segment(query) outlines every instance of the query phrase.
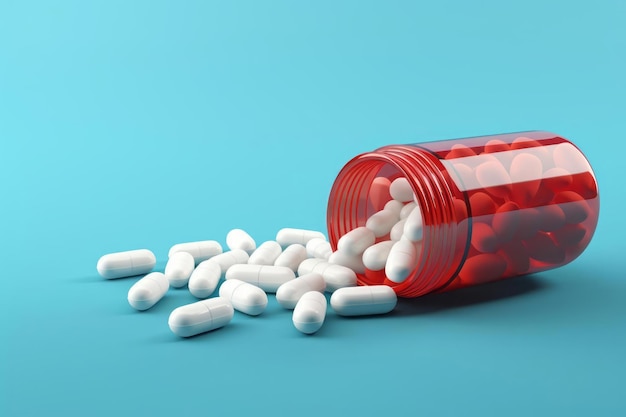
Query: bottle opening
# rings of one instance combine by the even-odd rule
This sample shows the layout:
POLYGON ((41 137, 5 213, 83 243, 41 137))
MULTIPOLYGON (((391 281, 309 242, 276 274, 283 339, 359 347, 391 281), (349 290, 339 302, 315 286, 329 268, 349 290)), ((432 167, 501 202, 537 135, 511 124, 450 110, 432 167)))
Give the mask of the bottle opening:
MULTIPOLYGON (((362 154, 349 161, 339 174, 330 194, 327 220, 330 240, 333 250, 336 250, 339 238, 355 228, 365 226, 372 217, 383 211, 396 209, 388 206, 393 199, 390 194, 390 185, 399 178, 405 178, 413 191, 410 199, 404 198, 404 206, 417 205, 421 226, 421 238, 411 239, 410 246, 406 243, 408 256, 413 258, 412 267, 400 274, 401 282, 386 274, 385 269, 377 270, 365 269, 364 273, 356 274, 360 285, 386 284, 394 288, 399 296, 414 297, 434 291, 444 286, 453 279, 461 266, 469 244, 469 226, 467 208, 464 194, 454 186, 446 170, 436 156, 427 151, 414 146, 386 146, 370 153, 362 154)), ((376 239, 376 243, 392 240, 391 225, 387 225, 389 230, 381 230, 376 239)), ((395 224, 403 221, 396 218, 395 224)))

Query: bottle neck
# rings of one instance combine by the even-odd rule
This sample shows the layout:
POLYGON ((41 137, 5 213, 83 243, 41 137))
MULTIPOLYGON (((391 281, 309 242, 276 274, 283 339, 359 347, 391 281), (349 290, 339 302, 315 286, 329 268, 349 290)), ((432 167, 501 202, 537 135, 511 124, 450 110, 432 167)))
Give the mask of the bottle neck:
MULTIPOLYGON (((413 189, 423 217, 423 238, 416 268, 404 282, 397 284, 385 280, 384 283, 392 286, 398 295, 406 297, 415 297, 435 291, 446 286, 454 279, 463 263, 469 246, 469 226, 466 196, 455 185, 446 169, 440 162, 437 156, 422 148, 412 145, 394 145, 380 148, 372 152, 361 154, 349 161, 340 172, 332 188, 329 198, 327 217, 329 239, 334 251, 339 237, 358 226, 364 226, 368 218, 383 207, 374 207, 369 196, 373 180, 377 177, 382 176, 392 179, 402 176, 408 180, 413 189)), ((359 284, 370 285, 382 283, 365 274, 358 274, 359 284)))

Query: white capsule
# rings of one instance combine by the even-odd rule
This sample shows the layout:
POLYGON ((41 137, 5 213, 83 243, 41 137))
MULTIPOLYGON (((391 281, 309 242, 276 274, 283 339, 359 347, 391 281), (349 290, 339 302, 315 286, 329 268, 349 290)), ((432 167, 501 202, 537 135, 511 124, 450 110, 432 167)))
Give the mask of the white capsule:
POLYGON ((366 227, 372 231, 377 238, 382 237, 388 234, 399 219, 399 213, 391 210, 387 210, 383 209, 369 217, 366 223, 366 227))
POLYGON ((423 237, 423 226, 422 213, 419 206, 416 206, 411 212, 407 218, 404 225, 403 232, 404 237, 410 241, 415 242, 421 240, 423 237))
POLYGON ((384 210, 394 213, 398 218, 404 205, 402 202, 395 200, 389 200, 385 205, 383 209, 384 210))
POLYGON ((292 320, 296 329, 305 334, 312 334, 318 331, 323 324, 326 315, 327 303, 325 296, 321 293, 316 291, 311 291, 304 294, 297 303, 293 311, 292 320))
POLYGON ((349 255, 361 255, 365 249, 374 244, 376 239, 375 233, 365 227, 358 227, 343 235, 339 240, 337 244, 337 249, 349 255))
POLYGON ((237 279, 257 286, 266 292, 275 293, 278 288, 287 281, 295 279, 294 271, 286 267, 278 266, 255 265, 247 264, 239 264, 231 266, 226 273, 226 279, 237 279))
POLYGON ((315 238, 306 243, 306 250, 309 257, 318 258, 327 260, 332 253, 332 249, 330 243, 324 239, 319 238, 315 238))
POLYGON ((335 252, 329 257, 328 262, 332 264, 341 265, 346 267, 352 270, 356 273, 361 274, 365 274, 365 267, 363 263, 361 254, 353 255, 344 252, 339 250, 335 252))
POLYGON ((301 229, 287 228, 283 228, 277 232, 276 241, 283 247, 293 244, 300 244, 304 246, 312 239, 317 238, 326 239, 325 235, 318 231, 309 230, 301 229))
POLYGON ((226 239, 227 245, 231 251, 238 249, 244 250, 250 255, 256 248, 256 243, 252 237, 248 233, 241 229, 233 229, 227 233, 226 239))
POLYGON ((369 247, 363 254, 362 258, 364 266, 368 269, 374 271, 379 271, 385 268, 385 265, 387 261, 387 258, 392 247, 395 242, 393 241, 383 241, 369 247))
POLYGON ((319 264, 325 264, 329 263, 325 260, 321 258, 311 258, 304 260, 299 266, 297 272, 299 277, 309 273, 313 272, 313 269, 319 264))
POLYGON ((229 301, 221 297, 215 297, 179 307, 172 311, 168 320, 168 324, 173 333, 181 337, 188 337, 213 330, 222 327, 227 324, 232 320, 234 313, 233 307, 229 301))
POLYGON ((417 250, 414 243, 408 240, 402 239, 394 243, 389 253, 385 267, 385 274, 390 281, 397 283, 401 283, 406 279, 416 266, 417 258, 417 250))
POLYGON ((234 309, 243 313, 254 316, 261 314, 265 309, 268 303, 268 299, 266 294, 261 288, 239 280, 232 279, 224 282, 220 287, 219 292, 219 296, 225 298, 230 301, 234 309))
POLYGON ((400 240, 403 234, 406 221, 406 219, 397 222, 392 228, 390 232, 390 239, 391 241, 395 241, 400 240))
POLYGON ((357 278, 355 272, 349 268, 342 266, 343 265, 332 264, 321 259, 310 258, 302 262, 298 269, 298 274, 301 276, 311 272, 315 272, 322 275, 326 284, 326 291, 332 292, 339 288, 353 286, 357 285, 357 278))
POLYGON ((291 269, 295 272, 301 262, 308 258, 307 251, 305 247, 299 244, 292 244, 287 247, 276 259, 273 266, 283 266, 287 267, 291 269))
POLYGON ((413 200, 413 191, 411 186, 408 180, 404 176, 396 179, 392 182, 390 186, 389 191, 393 199, 404 203, 413 200))
POLYGON ((177 244, 172 246, 169 251, 168 257, 170 257, 177 252, 188 252, 193 256, 196 265, 214 256, 222 253, 222 246, 216 240, 208 240, 206 241, 200 241, 177 244))
POLYGON ((211 259, 201 262, 192 273, 189 279, 188 286, 190 293, 197 298, 208 298, 216 289, 221 277, 221 268, 219 264, 211 259))
POLYGON ((384 314, 390 312, 395 308, 397 301, 397 297, 394 291, 391 287, 384 285, 375 285, 373 286, 363 286, 348 288, 342 288, 333 293, 330 299, 330 303, 333 309, 338 315, 345 316, 354 316, 384 314))
POLYGON ((406 219, 409 215, 411 211, 415 208, 417 204, 416 203, 412 201, 412 202, 405 204, 401 210, 399 216, 400 220, 406 219))
POLYGON ((152 272, 139 280, 131 287, 128 293, 128 303, 134 308, 141 311, 149 309, 162 299, 169 289, 169 282, 165 276, 159 272, 152 272))
POLYGON ((215 256, 210 259, 211 262, 217 263, 220 266, 221 272, 222 277, 230 267, 236 264, 245 264, 248 262, 249 256, 247 252, 241 249, 235 249, 215 256))
POLYGON ((315 273, 311 273, 305 274, 295 279, 282 284, 278 289, 276 293, 276 299, 283 308, 288 309, 293 309, 298 301, 306 292, 312 291, 325 292, 326 284, 321 274, 315 273))
POLYGON ((273 241, 266 241, 259 246, 249 257, 248 264, 259 265, 273 265, 275 261, 282 252, 282 248, 277 242, 273 241))
POLYGON ((179 288, 186 285, 194 269, 195 264, 193 256, 186 252, 175 252, 169 259, 165 267, 165 275, 169 281, 170 285, 175 288, 179 288))
POLYGON ((113 253, 102 256, 97 263, 97 272, 104 278, 109 279, 113 279, 131 276, 146 274, 152 270, 156 263, 156 259, 154 255, 150 250, 143 249, 135 250, 113 253))

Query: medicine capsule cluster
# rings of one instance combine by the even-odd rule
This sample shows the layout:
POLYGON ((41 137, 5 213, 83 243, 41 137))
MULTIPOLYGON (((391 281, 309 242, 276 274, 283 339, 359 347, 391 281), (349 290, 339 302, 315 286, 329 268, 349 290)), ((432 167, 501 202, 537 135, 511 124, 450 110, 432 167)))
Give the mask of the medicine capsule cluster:
MULTIPOLYGON (((406 178, 401 177, 391 180, 384 177, 377 177, 371 185, 370 198, 374 204, 382 208, 367 219, 364 226, 356 227, 339 238, 336 251, 328 257, 328 263, 342 266, 361 274, 383 273, 386 279, 392 283, 398 284, 404 282, 415 269, 421 251, 423 235, 423 216, 411 185, 406 178)), ((319 269, 324 266, 315 266, 319 269)), ((308 263, 302 263, 306 267, 308 263)))
POLYGON ((459 183, 468 192, 470 213, 466 212, 465 204, 457 204, 460 217, 471 215, 473 219, 470 245, 467 259, 459 274, 458 286, 471 285, 560 265, 576 257, 582 249, 579 245, 584 238, 591 235, 591 208, 586 200, 597 196, 597 188, 588 163, 572 144, 566 143, 543 146, 538 141, 520 136, 509 144, 497 139, 488 141, 483 147, 470 148, 460 144, 454 145, 449 153, 444 156, 445 162, 456 176, 455 182, 459 183))
MULTIPOLYGON (((324 292, 332 293, 329 303, 337 315, 347 316, 384 314, 393 310, 397 302, 396 294, 389 286, 357 286, 355 268, 361 270, 358 265, 347 266, 332 262, 333 252, 323 232, 286 228, 278 232, 275 240, 257 244, 249 234, 240 229, 231 230, 226 237, 227 251, 216 240, 182 243, 172 246, 163 272, 152 272, 157 260, 151 251, 144 249, 113 253, 102 256, 97 263, 98 273, 107 280, 146 274, 132 285, 128 293, 128 301, 131 307, 141 311, 148 310, 159 302, 171 288, 188 288, 190 293, 201 301, 177 307, 170 314, 168 324, 172 332, 181 337, 189 337, 225 326, 233 319, 235 311, 250 316, 260 316, 268 306, 268 294, 274 294, 279 305, 292 311, 292 321, 295 328, 304 334, 313 334, 323 326, 327 312, 327 299, 324 292)), ((347 254, 358 254, 366 250, 363 238, 349 238, 342 241, 341 247, 347 254)))
POLYGON ((191 294, 202 301, 178 308, 170 314, 169 326, 176 335, 187 337, 223 326, 231 320, 235 311, 251 316, 262 315, 268 304, 268 294, 274 294, 282 308, 293 310, 292 321, 295 328, 309 334, 317 332, 323 324, 327 313, 326 293, 331 293, 330 304, 336 314, 344 316, 383 314, 390 312, 397 303, 396 293, 415 296, 442 289, 447 290, 548 269, 571 261, 583 251, 593 233, 598 211, 597 186, 588 162, 572 144, 555 139, 544 143, 521 136, 509 142, 493 139, 472 147, 457 143, 443 150, 431 149, 428 161, 432 162, 436 180, 431 183, 427 175, 415 179, 419 172, 389 165, 375 172, 368 164, 365 171, 351 170, 358 178, 346 175, 337 187, 336 224, 329 222, 329 229, 337 243, 335 252, 323 232, 286 228, 279 230, 274 239, 259 244, 243 229, 233 229, 226 236, 226 252, 217 241, 190 242, 173 245, 163 272, 151 272, 157 262, 154 254, 146 249, 104 255, 98 262, 97 269, 102 277, 109 279, 148 274, 129 289, 129 305, 139 310, 147 310, 165 296, 170 287, 181 288, 187 286, 191 294))

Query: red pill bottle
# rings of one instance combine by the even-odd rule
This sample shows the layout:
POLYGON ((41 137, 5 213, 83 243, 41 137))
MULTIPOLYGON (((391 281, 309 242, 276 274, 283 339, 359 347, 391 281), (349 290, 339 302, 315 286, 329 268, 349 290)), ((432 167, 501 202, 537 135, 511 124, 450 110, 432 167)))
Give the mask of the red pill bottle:
MULTIPOLYGON (((340 237, 352 229, 365 225, 368 218, 381 209, 392 198, 384 187, 396 178, 405 177, 409 182, 422 212, 423 238, 420 243, 415 267, 407 279, 398 284, 387 279, 384 272, 367 270, 357 276, 360 285, 388 284, 399 296, 414 297, 551 269, 571 262, 588 246, 596 227, 599 213, 599 198, 596 180, 591 167, 582 152, 565 138, 542 130, 405 145, 390 145, 359 155, 348 162, 339 173, 330 192, 327 215, 329 238, 334 251, 340 237)), ((389 235, 376 240, 389 240, 389 235)))

